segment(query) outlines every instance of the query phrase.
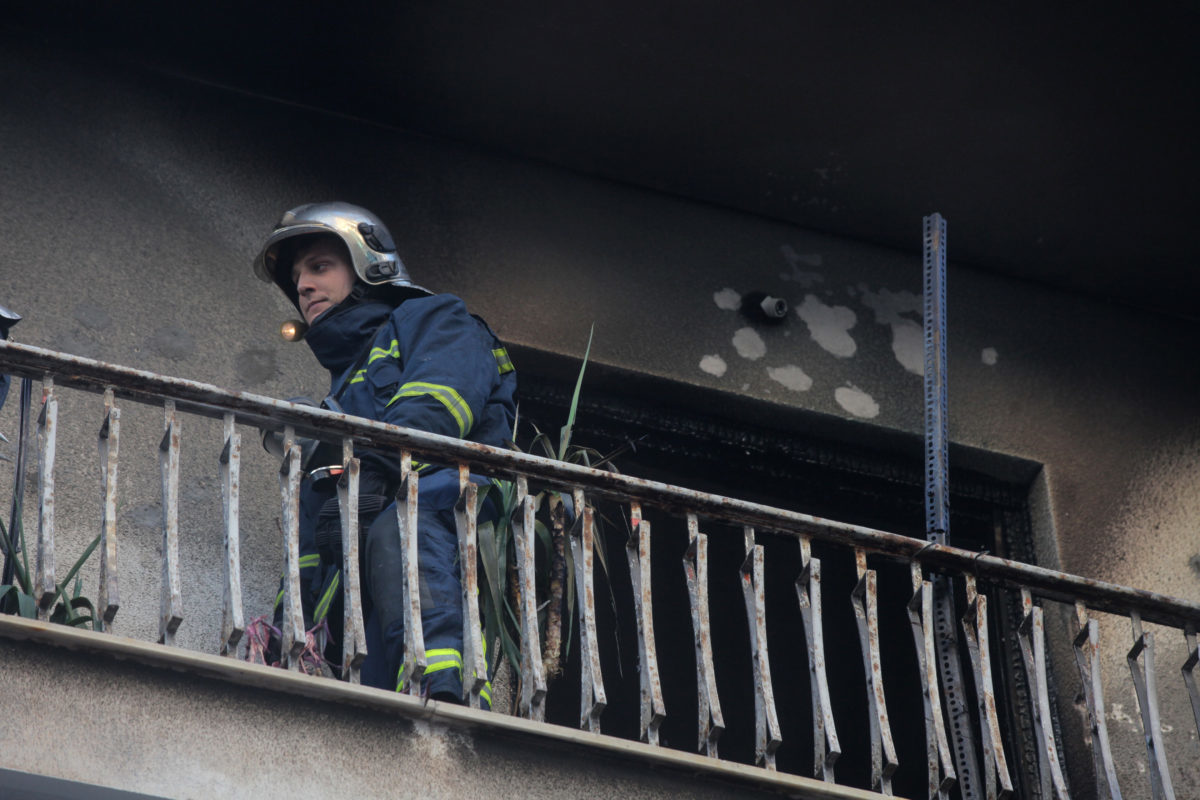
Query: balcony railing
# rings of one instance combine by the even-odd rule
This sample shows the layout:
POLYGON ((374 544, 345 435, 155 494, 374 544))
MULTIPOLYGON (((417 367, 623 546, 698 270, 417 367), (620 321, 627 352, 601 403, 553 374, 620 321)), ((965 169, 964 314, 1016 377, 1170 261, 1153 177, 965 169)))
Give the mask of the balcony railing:
MULTIPOLYGON (((517 714, 536 721, 545 718, 547 687, 542 669, 534 585, 534 504, 530 482, 572 495, 580 517, 570 529, 581 658, 579 727, 599 733, 608 701, 601 665, 593 579, 594 499, 621 504, 634 532, 626 546, 635 620, 624 621, 638 632, 640 740, 657 747, 666 709, 656 649, 650 556, 651 528, 642 510, 656 509, 686 524, 688 546, 683 561, 695 647, 698 750, 717 759, 724 724, 709 622, 708 538, 702 528, 719 524, 741 530, 744 560, 734 568, 744 593, 754 697, 756 762, 771 771, 782 739, 768 654, 763 545, 756 539, 761 532, 795 541, 800 565, 795 587, 806 647, 813 737, 813 776, 832 783, 841 749, 838 727, 862 722, 835 718, 827 673, 820 559, 813 554, 813 542, 853 552, 857 582, 851 594, 858 629, 869 718, 871 787, 886 796, 898 765, 883 683, 876 567, 880 559, 907 564, 912 586, 906 610, 920 679, 910 686, 924 708, 927 797, 949 797, 957 784, 964 795, 1002 797, 1013 791, 1012 755, 1018 743, 1003 741, 993 681, 987 597, 975 588, 982 581, 1018 592, 1022 617, 1018 636, 1030 698, 1042 795, 1066 797, 1062 758, 1051 724, 1043 603, 1066 604, 1074 609, 1073 646, 1082 683, 1098 785, 1112 797, 1120 796, 1105 720, 1096 611, 1128 618, 1134 644, 1128 652, 1148 761, 1148 787, 1155 798, 1174 796, 1160 731, 1154 636, 1144 621, 1180 630, 1189 653, 1180 670, 1200 729, 1200 695, 1196 685, 1198 605, 1175 598, 850 524, 408 429, 31 347, 0 342, 0 371, 42 381, 43 397, 38 423, 38 517, 35 588, 42 616, 55 596, 55 461, 59 393, 65 387, 104 395, 99 440, 103 482, 98 619, 111 627, 122 597, 116 542, 121 401, 130 400, 163 408, 163 433, 159 447, 163 508, 160 643, 169 647, 186 616, 180 588, 178 512, 182 414, 222 420, 225 441, 211 468, 221 476, 224 518, 224 602, 218 652, 234 658, 245 629, 239 555, 240 425, 284 429, 285 453, 279 479, 284 565, 283 661, 294 670, 305 643, 300 598, 297 509, 301 474, 299 435, 341 444, 346 469, 338 489, 345 530, 357 531, 358 462, 353 456, 355 445, 401 451, 406 474, 396 504, 404 545, 406 586, 418 584, 415 527, 419 475, 409 468, 413 460, 458 465, 461 493, 456 511, 463 582, 464 644, 464 701, 477 708, 487 669, 479 630, 475 486, 467 476, 477 472, 515 482, 518 502, 513 521, 520 586, 521 668, 517 714), (935 583, 961 581, 968 606, 960 627, 972 671, 968 713, 948 727, 944 693, 939 688, 934 622, 935 583), (953 751, 977 741, 982 767, 976 775, 960 775, 953 751)), ((357 535, 346 535, 343 557, 344 621, 342 679, 356 683, 366 650, 359 593, 357 535)), ((424 668, 418 591, 407 592, 405 686, 416 693, 424 668)))

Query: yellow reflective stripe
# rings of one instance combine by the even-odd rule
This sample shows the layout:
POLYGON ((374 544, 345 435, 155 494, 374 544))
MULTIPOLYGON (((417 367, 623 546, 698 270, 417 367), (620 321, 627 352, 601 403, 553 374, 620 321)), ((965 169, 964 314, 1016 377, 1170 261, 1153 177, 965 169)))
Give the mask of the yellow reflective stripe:
POLYGON ((487 702, 490 708, 492 701, 491 702, 490 690, 491 685, 489 681, 485 687, 480 690, 480 697, 487 702))
POLYGON ((460 652, 451 648, 431 649, 425 651, 427 666, 424 673, 429 674, 446 669, 455 668, 462 672, 462 657, 460 652))
POLYGON ((315 621, 319 622, 323 620, 327 614, 331 603, 335 596, 340 583, 340 570, 335 572, 328 588, 318 604, 315 611, 315 621))
POLYGON ((366 368, 358 370, 353 376, 348 383, 353 384, 365 381, 366 368))
POLYGON ((389 406, 402 397, 429 395, 433 397, 443 404, 455 419, 459 428, 459 436, 463 437, 474 425, 473 415, 469 406, 459 393, 452 387, 424 382, 411 382, 402 385, 397 393, 387 404, 389 406))
POLYGON ((511 359, 505 348, 501 347, 491 351, 497 363, 498 371, 501 375, 514 371, 515 367, 512 363, 511 359))
POLYGON ((393 339, 387 349, 377 347, 373 347, 368 358, 368 365, 381 358, 390 357, 399 358, 398 341, 393 339))
MULTIPOLYGON (((299 562, 299 568, 301 569, 318 566, 320 562, 320 554, 308 554, 300 557, 299 562)), ((275 602, 275 607, 278 607, 282 602, 285 590, 281 588, 278 593, 275 602)), ((286 579, 286 575, 282 575, 280 579, 286 579)))

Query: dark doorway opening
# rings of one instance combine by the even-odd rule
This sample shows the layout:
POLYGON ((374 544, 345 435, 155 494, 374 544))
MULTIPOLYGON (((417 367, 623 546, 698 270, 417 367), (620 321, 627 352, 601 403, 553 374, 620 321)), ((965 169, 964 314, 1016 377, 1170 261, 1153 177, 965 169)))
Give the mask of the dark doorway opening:
MULTIPOLYGON (((923 452, 920 438, 807 415, 789 415, 743 399, 707 398, 660 381, 592 368, 580 404, 572 441, 606 453, 625 447, 616 464, 624 473, 919 538, 924 538, 923 452)), ((794 583, 801 567, 796 538, 759 530, 756 540, 765 547, 767 627, 774 695, 784 738, 776 756, 779 771, 813 776, 813 741, 806 645, 794 583)), ((709 587, 712 645, 725 730, 720 739, 721 758, 754 763, 754 691, 748 625, 739 572, 744 555, 742 531, 701 519, 700 530, 708 535, 709 587)), ((688 595, 682 561, 688 543, 684 519, 655 509, 642 509, 652 526, 654 625, 667 717, 660 731, 664 747, 697 751, 697 680, 688 595)), ((823 618, 828 677, 842 753, 836 765, 838 783, 869 789, 871 744, 866 687, 856 624, 850 598, 856 579, 853 549, 814 542, 813 555, 822 559, 823 618)), ((1037 464, 955 449, 951 453, 951 544, 1034 563, 1028 496, 1037 464)), ((890 721, 900 766, 893 778, 893 791, 901 796, 922 796, 926 782, 924 718, 916 660, 906 606, 911 593, 908 565, 873 555, 869 563, 878 573, 882 666, 890 721)), ((638 653, 631 585, 624 549, 628 532, 628 509, 602 503, 608 571, 597 570, 596 612, 608 706, 602 718, 603 732, 635 740, 639 733, 638 653)), ((1038 796, 1028 694, 1016 639, 1018 602, 1012 591, 980 584, 989 599, 996 687, 1008 760, 1024 796, 1038 796)), ((557 432, 566 419, 573 381, 522 373, 520 413, 525 431, 557 432)), ((576 631, 562 680, 550 690, 546 719, 575 727, 579 718, 579 651, 576 631)))

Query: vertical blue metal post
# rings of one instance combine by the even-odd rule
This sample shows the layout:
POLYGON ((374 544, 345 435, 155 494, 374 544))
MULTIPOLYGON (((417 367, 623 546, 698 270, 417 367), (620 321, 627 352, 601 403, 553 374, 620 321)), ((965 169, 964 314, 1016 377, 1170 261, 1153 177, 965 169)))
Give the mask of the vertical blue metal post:
MULTIPOLYGON (((926 537, 931 543, 946 544, 949 534, 948 449, 947 419, 946 221, 939 213, 923 218, 924 286, 923 294, 924 330, 925 491, 926 537)), ((952 749, 958 781, 964 800, 974 800, 981 797, 973 728, 959 657, 953 587, 947 575, 933 575, 932 579, 934 598, 934 630, 945 709, 949 717, 952 749)))

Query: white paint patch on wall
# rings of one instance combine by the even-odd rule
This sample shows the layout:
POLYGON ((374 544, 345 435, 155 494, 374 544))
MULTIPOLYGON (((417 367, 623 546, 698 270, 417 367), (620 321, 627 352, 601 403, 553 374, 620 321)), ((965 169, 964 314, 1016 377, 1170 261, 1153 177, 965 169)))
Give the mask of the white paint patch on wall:
POLYGON ((741 296, 738 292, 731 288, 725 288, 713 294, 714 301, 719 309, 735 311, 739 309, 741 305, 741 296))
POLYGON ((796 314, 805 322, 814 341, 824 349, 837 357, 848 358, 854 355, 858 347, 848 332, 857 322, 857 315, 848 307, 827 305, 814 295, 808 293, 796 314))
POLYGON ((891 327, 893 352, 899 363, 910 373, 924 375, 922 296, 905 290, 897 292, 882 287, 878 292, 871 291, 866 285, 860 285, 863 303, 874 311, 877 323, 891 327))
POLYGON ((994 366, 998 360, 998 353, 996 349, 991 347, 982 349, 981 358, 983 364, 990 366, 994 366))
POLYGON ((787 281, 792 281, 800 284, 802 288, 810 288, 819 282, 824 282, 824 277, 819 273, 802 270, 801 264, 819 268, 822 264, 822 256, 818 254, 798 254, 792 246, 786 244, 781 247, 781 252, 789 266, 789 271, 780 273, 780 279, 787 281))
POLYGON ((875 418, 880 412, 880 407, 869 394, 851 385, 852 386, 840 387, 835 390, 835 400, 843 409, 857 417, 866 418, 875 418))
POLYGON ((718 378, 723 376, 727 370, 727 363, 718 355, 706 355, 701 358, 699 366, 701 370, 718 378))
POLYGON ((917 375, 924 375, 924 334, 922 326, 910 320, 902 319, 892 324, 892 350, 899 363, 908 371, 917 375))
POLYGON ((766 355, 766 346, 759 334, 752 327, 744 327, 735 332, 732 342, 739 355, 750 360, 757 360, 766 355))
POLYGON ((795 392, 807 391, 812 387, 813 381, 799 366, 791 365, 775 368, 771 367, 767 368, 768 377, 795 392))

